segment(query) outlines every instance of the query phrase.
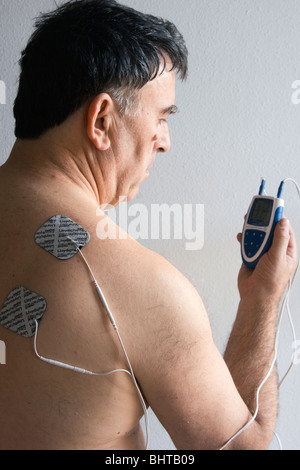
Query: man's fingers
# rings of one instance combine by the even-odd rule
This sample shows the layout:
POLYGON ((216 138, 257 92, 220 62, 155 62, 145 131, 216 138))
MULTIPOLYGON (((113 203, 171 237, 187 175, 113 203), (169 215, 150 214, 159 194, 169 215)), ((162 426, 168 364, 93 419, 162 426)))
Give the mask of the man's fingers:
POLYGON ((270 255, 274 256, 275 259, 279 259, 286 256, 288 248, 290 241, 290 230, 291 230, 289 221, 284 217, 277 225, 274 232, 274 236, 271 248, 270 249, 270 255))
POLYGON ((290 224, 289 235, 289 241, 287 249, 287 255, 291 258, 296 261, 297 259, 298 254, 297 251, 297 244, 295 234, 290 224))

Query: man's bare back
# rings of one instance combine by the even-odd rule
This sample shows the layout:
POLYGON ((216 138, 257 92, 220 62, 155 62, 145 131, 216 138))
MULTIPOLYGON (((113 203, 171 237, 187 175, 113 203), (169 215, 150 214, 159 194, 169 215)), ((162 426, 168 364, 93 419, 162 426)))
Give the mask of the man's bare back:
MULTIPOLYGON (((104 291, 113 313, 124 332, 124 326, 133 324, 134 319, 130 312, 141 293, 131 288, 139 272, 133 268, 135 254, 143 250, 132 240, 99 240, 96 235, 96 208, 86 199, 61 190, 62 184, 54 175, 40 181, 35 178, 25 183, 21 176, 2 169, 0 173, 0 224, 1 228, 0 273, 0 303, 3 304, 8 294, 17 286, 23 286, 43 296, 47 303, 47 309, 39 328, 38 341, 38 351, 44 356, 96 372, 103 372, 119 368, 129 369, 114 331, 100 302, 96 295, 89 272, 79 255, 69 261, 59 261, 35 244, 34 235, 38 228, 54 214, 68 215, 88 230, 91 236, 91 241, 84 251, 104 291)), ((34 353, 33 340, 19 336, 0 326, 1 336, 7 346, 7 365, 1 368, 0 404, 2 421, 0 443, 2 449, 23 448, 47 449, 86 448, 125 448, 130 449, 144 448, 143 436, 139 427, 139 421, 143 413, 132 379, 124 373, 118 373, 108 377, 90 377, 42 363, 34 353)), ((129 344, 125 335, 124 341, 130 351, 134 350, 134 344, 129 344)), ((134 334, 128 340, 133 342, 134 334)))

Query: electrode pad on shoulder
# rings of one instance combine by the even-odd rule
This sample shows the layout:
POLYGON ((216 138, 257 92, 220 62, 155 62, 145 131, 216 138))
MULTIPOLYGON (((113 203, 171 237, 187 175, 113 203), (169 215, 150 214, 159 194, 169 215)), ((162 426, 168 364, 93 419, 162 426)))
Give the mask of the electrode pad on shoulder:
POLYGON ((81 248, 87 245, 90 240, 90 235, 85 229, 75 222, 67 217, 62 215, 56 215, 47 221, 36 233, 35 240, 38 245, 57 258, 61 260, 67 260, 75 256, 78 252, 78 247, 81 248))
POLYGON ((14 289, 7 298, 0 312, 0 324, 4 327, 22 336, 29 338, 35 335, 36 327, 36 322, 39 322, 42 318, 46 309, 46 300, 41 296, 21 286, 14 289))

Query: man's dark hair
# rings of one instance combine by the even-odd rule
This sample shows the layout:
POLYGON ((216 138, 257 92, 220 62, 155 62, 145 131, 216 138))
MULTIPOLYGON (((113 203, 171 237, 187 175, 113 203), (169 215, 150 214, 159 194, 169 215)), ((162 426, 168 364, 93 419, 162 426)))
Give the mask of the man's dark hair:
POLYGON ((166 65, 166 57, 170 59, 181 80, 187 77, 187 50, 183 37, 171 22, 135 11, 131 8, 119 4, 114 0, 75 0, 65 3, 54 11, 39 17, 36 21, 36 29, 22 54, 20 62, 21 70, 18 93, 14 106, 14 114, 16 121, 15 134, 17 138, 26 139, 37 138, 47 130, 63 122, 89 99, 103 92, 109 93, 119 106, 120 111, 125 113, 135 93, 161 72, 161 64, 166 65))

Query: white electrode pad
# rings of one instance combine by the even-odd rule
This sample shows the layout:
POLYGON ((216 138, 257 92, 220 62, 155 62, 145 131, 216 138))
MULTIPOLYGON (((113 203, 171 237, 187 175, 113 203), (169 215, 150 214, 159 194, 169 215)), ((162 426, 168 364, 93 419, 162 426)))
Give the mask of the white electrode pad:
POLYGON ((29 338, 35 335, 36 328, 36 322, 40 321, 46 309, 46 302, 43 297, 21 286, 14 289, 7 298, 0 312, 0 324, 4 327, 22 336, 29 338))
MULTIPOLYGON (((37 322, 41 321, 46 309, 46 300, 41 296, 21 286, 14 289, 9 295, 0 311, 0 324, 4 327, 22 336, 29 338, 35 335, 37 322)), ((35 240, 37 244, 57 258, 61 260, 66 260, 71 258, 78 253, 78 249, 83 247, 89 243, 90 239, 89 233, 79 225, 70 219, 61 215, 57 215, 48 220, 37 232, 35 236, 35 240)))
POLYGON ((38 245, 60 260, 67 260, 75 256, 78 252, 78 247, 82 248, 90 242, 90 234, 82 227, 67 217, 62 215, 56 215, 47 221, 37 232, 35 236, 35 240, 38 245))

